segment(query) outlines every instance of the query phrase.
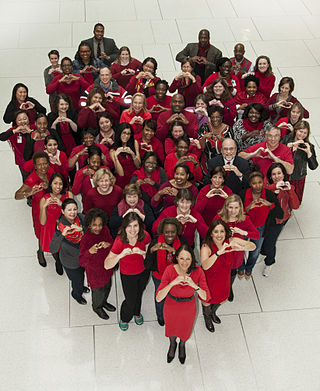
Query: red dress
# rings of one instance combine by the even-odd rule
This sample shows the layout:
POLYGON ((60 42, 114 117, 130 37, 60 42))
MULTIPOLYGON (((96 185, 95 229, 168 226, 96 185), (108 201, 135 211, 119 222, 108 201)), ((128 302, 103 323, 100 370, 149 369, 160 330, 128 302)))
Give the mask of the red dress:
MULTIPOLYGON (((193 296, 192 300, 185 302, 177 302, 168 295, 166 297, 163 311, 165 324, 166 328, 165 333, 166 337, 175 336, 179 338, 183 341, 187 341, 191 335, 196 315, 196 301, 194 296, 194 289, 188 285, 179 284, 172 287, 169 293, 173 296, 178 297, 189 297, 193 296)), ((210 297, 210 293, 208 288, 203 270, 199 267, 198 267, 191 272, 190 276, 195 283, 202 289, 206 291, 208 300, 210 297)), ((178 274, 173 264, 168 266, 164 272, 160 285, 157 291, 157 293, 165 287, 178 276, 178 274)))
MULTIPOLYGON (((41 225, 40 237, 40 241, 42 248, 42 252, 50 252, 49 247, 55 232, 57 221, 61 214, 61 206, 54 204, 49 204, 46 209, 47 220, 45 225, 41 225)), ((60 201, 63 202, 68 196, 67 192, 61 195, 60 201)), ((44 195, 45 200, 46 199, 50 198, 51 195, 48 193, 44 195)))
MULTIPOLYGON (((232 252, 223 254, 217 258, 216 262, 208 269, 204 271, 209 289, 211 297, 211 299, 206 301, 211 304, 219 304, 225 301, 229 297, 230 289, 230 282, 231 284, 230 276, 232 265, 232 261, 234 253, 232 252)), ((218 249, 216 245, 211 241, 212 252, 211 250, 210 256, 215 253, 218 249)))

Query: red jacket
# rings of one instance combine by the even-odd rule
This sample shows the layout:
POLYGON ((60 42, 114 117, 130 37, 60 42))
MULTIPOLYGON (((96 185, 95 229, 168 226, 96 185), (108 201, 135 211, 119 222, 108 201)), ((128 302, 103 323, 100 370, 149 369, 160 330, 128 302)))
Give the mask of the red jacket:
MULTIPOLYGON (((144 111, 143 109, 137 114, 132 110, 131 114, 129 111, 129 109, 128 109, 124 111, 123 111, 120 118, 120 123, 127 122, 129 124, 133 117, 138 116, 142 117, 143 119, 143 121, 151 118, 151 114, 147 111, 144 111)), ((135 137, 135 139, 137 135, 141 135, 142 129, 142 124, 138 123, 133 123, 131 125, 133 129, 135 137)))

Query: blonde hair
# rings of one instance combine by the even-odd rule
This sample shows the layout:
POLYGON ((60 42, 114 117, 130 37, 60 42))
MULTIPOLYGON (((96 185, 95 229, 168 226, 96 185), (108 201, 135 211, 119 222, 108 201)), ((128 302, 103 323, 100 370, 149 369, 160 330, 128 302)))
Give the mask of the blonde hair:
POLYGON ((143 100, 143 110, 146 111, 147 111, 146 99, 145 95, 139 92, 138 92, 134 94, 132 98, 132 102, 131 101, 130 108, 128 110, 129 113, 131 114, 133 110, 133 108, 132 103, 136 97, 141 97, 143 100))
POLYGON ((95 187, 97 187, 97 185, 100 180, 104 175, 108 175, 112 186, 115 184, 116 180, 116 179, 113 175, 108 168, 101 168, 97 170, 92 179, 95 187))
POLYGON ((229 220, 228 210, 227 209, 230 203, 234 202, 238 202, 240 207, 239 216, 238 214, 237 222, 240 222, 245 221, 246 216, 245 213, 243 203, 239 195, 235 194, 231 194, 225 201, 225 202, 222 208, 218 213, 222 220, 227 223, 229 220))

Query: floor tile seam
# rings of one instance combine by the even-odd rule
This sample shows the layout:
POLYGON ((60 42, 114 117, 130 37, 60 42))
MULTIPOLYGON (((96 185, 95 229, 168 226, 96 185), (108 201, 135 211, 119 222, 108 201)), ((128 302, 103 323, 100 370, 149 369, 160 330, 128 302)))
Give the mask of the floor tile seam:
MULTIPOLYGON (((264 310, 260 313, 263 314, 268 314, 284 312, 302 311, 319 310, 320 310, 320 307, 305 307, 303 308, 290 308, 286 309, 270 310, 264 310)), ((245 315, 247 314, 242 314, 245 315)))
POLYGON ((201 364, 200 354, 197 341, 197 337, 195 327, 193 331, 195 342, 196 350, 196 354, 198 361, 200 370, 202 386, 203 390, 206 391, 205 383, 204 378, 204 371, 201 364))
POLYGON ((311 55, 314 59, 316 63, 320 65, 320 63, 315 56, 309 47, 306 42, 307 40, 306 39, 302 40, 302 41, 307 50, 311 55))
POLYGON ((259 296, 258 292, 254 279, 254 277, 252 277, 252 281, 254 289, 258 302, 261 312, 263 312, 263 310, 259 296))
POLYGON ((208 0, 205 0, 205 3, 210 12, 210 13, 213 19, 215 16, 210 6, 209 5, 208 0))
MULTIPOLYGON (((258 33, 259 36, 263 42, 265 41, 262 36, 253 18, 254 18, 251 14, 250 18, 252 22, 252 24, 253 24, 255 28, 258 33)), ((256 51, 255 50, 254 48, 254 50, 256 54, 257 55, 256 51)))
POLYGON ((231 21, 230 23, 229 18, 225 17, 227 18, 225 18, 230 31, 231 31, 231 33, 234 39, 234 42, 237 42, 237 39, 234 32, 233 31, 232 27, 231 26, 231 21))
POLYGON ((309 12, 310 14, 310 16, 314 16, 311 10, 311 8, 310 10, 304 0, 301 0, 302 3, 309 12))

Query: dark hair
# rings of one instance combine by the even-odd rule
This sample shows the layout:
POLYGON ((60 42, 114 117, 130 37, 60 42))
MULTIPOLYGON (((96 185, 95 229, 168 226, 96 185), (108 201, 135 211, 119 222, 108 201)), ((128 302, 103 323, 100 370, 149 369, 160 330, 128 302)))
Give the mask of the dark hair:
POLYGON ((57 172, 56 172, 50 177, 49 181, 48 186, 46 190, 47 193, 52 193, 52 183, 54 180, 54 179, 58 177, 59 178, 62 180, 63 188, 60 194, 65 194, 67 189, 67 184, 64 177, 61 173, 57 172))
POLYGON ((195 202, 195 201, 192 191, 188 189, 180 189, 175 197, 174 202, 174 203, 177 207, 177 204, 179 200, 184 200, 191 201, 191 207, 194 206, 195 202))
POLYGON ((42 113, 37 113, 36 117, 35 118, 35 123, 38 119, 43 118, 44 118, 48 121, 46 114, 42 113))
POLYGON ((37 159, 44 158, 46 159, 49 164, 49 157, 47 153, 43 151, 38 151, 33 154, 32 159, 34 165, 35 167, 37 159))
POLYGON ((159 84, 162 84, 166 86, 167 92, 169 88, 169 85, 167 81, 163 79, 164 80, 158 80, 155 84, 155 90, 159 84))
POLYGON ((208 105, 208 100, 206 96, 207 95, 200 93, 202 94, 198 94, 195 98, 194 102, 195 106, 198 101, 199 100, 201 99, 206 105, 207 107, 208 105))
POLYGON ((84 129, 82 133, 82 139, 84 139, 85 134, 89 134, 93 136, 94 137, 96 137, 97 131, 95 129, 91 128, 86 128, 88 129, 84 129))
POLYGON ((178 138, 175 140, 174 140, 176 147, 180 141, 184 141, 188 146, 189 148, 190 144, 190 140, 188 136, 184 135, 185 136, 182 136, 178 138))
POLYGON ((167 136, 167 138, 169 138, 173 139, 172 135, 172 131, 175 126, 179 126, 183 128, 184 134, 185 135, 187 135, 185 128, 185 127, 182 121, 177 120, 173 121, 170 125, 169 130, 167 136))
POLYGON ((208 110, 208 115, 210 118, 212 114, 216 112, 219 112, 220 115, 223 119, 224 115, 224 109, 222 107, 218 106, 210 106, 208 110))
POLYGON ((119 235, 120 238, 123 243, 128 243, 128 239, 127 236, 126 231, 125 231, 129 224, 133 222, 134 221, 138 221, 139 226, 139 230, 137 242, 142 242, 144 239, 146 235, 144 229, 144 225, 140 217, 137 213, 133 212, 130 212, 123 217, 119 235))
POLYGON ((69 107, 67 111, 67 114, 72 108, 72 102, 71 98, 67 95, 63 93, 60 93, 62 94, 58 94, 55 98, 52 107, 52 112, 56 114, 58 113, 58 105, 60 101, 62 99, 68 103, 69 107))
POLYGON ((98 208, 91 208, 86 214, 84 220, 84 229, 87 230, 92 222, 96 219, 101 217, 103 226, 106 226, 108 222, 108 217, 107 213, 103 210, 98 208))
POLYGON ((62 58, 61 62, 61 66, 63 62, 68 61, 71 63, 72 66, 72 61, 69 57, 66 57, 62 58))
POLYGON ((147 57, 147 59, 146 57, 142 63, 142 69, 144 65, 148 62, 149 62, 153 63, 154 67, 153 75, 156 75, 156 71, 158 66, 157 61, 156 62, 155 58, 151 57, 147 57))
POLYGON ((224 63, 229 62, 230 62, 231 66, 232 64, 231 60, 227 57, 222 57, 220 58, 216 61, 216 68, 219 72, 221 67, 224 63))
POLYGON ((162 219, 159 224, 157 231, 158 235, 163 234, 164 226, 169 224, 174 225, 176 226, 177 234, 177 236, 180 236, 182 233, 182 226, 180 222, 174 217, 169 217, 162 219))
POLYGON ((290 134, 291 137, 294 138, 295 138, 297 130, 306 129, 307 129, 308 132, 306 138, 305 136, 304 142, 306 142, 310 144, 309 138, 310 134, 310 124, 305 120, 300 120, 294 125, 293 130, 290 134))
POLYGON ((69 198, 65 199, 62 203, 61 208, 63 210, 66 210, 64 209, 68 206, 67 205, 71 204, 75 204, 77 207, 78 209, 78 206, 75 200, 71 198, 69 198))
POLYGON ((147 159, 149 159, 151 157, 155 157, 157 162, 156 170, 157 169, 160 167, 161 167, 161 162, 158 156, 155 152, 151 151, 147 151, 143 156, 141 162, 141 167, 144 167, 144 165, 147 159))
POLYGON ((149 119, 145 119, 142 126, 142 128, 143 130, 145 126, 147 126, 152 130, 155 132, 156 132, 157 128, 157 121, 151 118, 147 118, 149 119))
POLYGON ((246 119, 248 118, 248 114, 249 112, 252 108, 259 112, 260 116, 260 118, 259 122, 263 122, 268 119, 268 114, 265 108, 262 104, 258 103, 250 103, 245 109, 243 114, 243 118, 246 119))
POLYGON ((98 116, 98 125, 100 120, 103 117, 109 119, 113 127, 114 121, 114 120, 112 116, 109 112, 101 112, 103 113, 99 113, 98 116))
POLYGON ((249 82, 254 82, 256 85, 258 89, 260 85, 260 81, 259 78, 254 75, 251 75, 247 76, 244 80, 244 85, 246 88, 249 82))
POLYGON ((16 126, 16 120, 18 115, 23 113, 27 115, 29 122, 30 124, 30 118, 29 120, 28 114, 26 110, 22 110, 20 109, 14 112, 13 122, 13 126, 16 126))
POLYGON ((293 103, 293 104, 289 110, 288 113, 289 122, 290 122, 290 118, 292 110, 295 108, 297 108, 300 112, 300 116, 299 121, 303 119, 304 115, 304 109, 301 103, 297 101, 298 102, 293 103))
POLYGON ((58 141, 57 137, 51 134, 50 134, 46 136, 44 140, 44 145, 46 146, 48 144, 49 140, 55 140, 57 143, 58 145, 58 141))
POLYGON ((75 55, 75 60, 77 60, 81 65, 85 65, 82 60, 80 54, 80 48, 85 46, 90 48, 90 58, 89 65, 93 64, 94 62, 94 58, 93 51, 90 45, 87 43, 83 41, 79 44, 78 49, 75 55))
POLYGON ((189 63, 192 68, 193 71, 195 67, 195 65, 194 61, 189 58, 186 58, 182 60, 181 63, 181 69, 183 65, 187 63, 189 63))
POLYGON ((88 159, 89 159, 95 155, 101 156, 99 157, 102 158, 102 152, 100 147, 95 145, 93 145, 88 147, 88 159))
POLYGON ((293 78, 289 77, 283 77, 280 81, 278 86, 278 90, 280 93, 280 90, 281 86, 287 83, 289 84, 289 89, 290 87, 289 93, 292 93, 294 89, 295 86, 293 78))
POLYGON ((210 223, 209 228, 207 232, 204 240, 203 243, 209 246, 209 247, 213 252, 212 243, 212 238, 211 236, 213 231, 218 225, 222 225, 224 227, 226 235, 225 234, 225 239, 229 239, 232 235, 231 229, 230 228, 227 224, 227 223, 220 219, 215 219, 217 220, 214 220, 210 223))
POLYGON ((104 30, 104 25, 101 23, 97 23, 94 25, 94 29, 95 31, 96 27, 102 27, 104 30))
POLYGON ((193 249, 192 248, 189 244, 185 243, 186 244, 183 244, 178 248, 172 261, 175 265, 176 264, 178 263, 177 259, 180 254, 182 251, 186 251, 190 253, 191 255, 192 260, 190 265, 187 271, 187 274, 189 274, 194 270, 197 268, 196 261, 196 260, 193 249))
POLYGON ((131 133, 130 137, 127 143, 127 146, 130 147, 133 152, 135 152, 134 141, 134 134, 132 126, 128 123, 127 122, 123 122, 118 125, 116 130, 114 139, 114 143, 112 147, 115 150, 120 147, 122 146, 121 136, 122 132, 126 129, 130 129, 131 133))
POLYGON ((21 87, 25 88, 27 93, 26 100, 28 97, 28 88, 25 84, 21 83, 17 83, 13 88, 12 93, 11 102, 14 103, 17 101, 16 94, 17 90, 21 87))
POLYGON ((104 106, 105 106, 106 100, 105 94, 102 88, 98 86, 96 86, 91 89, 87 97, 86 104, 86 106, 90 106, 91 105, 91 101, 92 97, 96 94, 100 94, 102 96, 102 100, 101 105, 104 106))
POLYGON ((50 57, 50 55, 57 55, 59 60, 60 55, 58 50, 51 50, 48 54, 49 59, 50 57))
POLYGON ((211 169, 209 174, 209 178, 212 179, 213 176, 219 173, 223 176, 224 181, 226 180, 227 176, 227 174, 225 170, 222 166, 216 166, 211 169))
POLYGON ((259 171, 255 171, 251 172, 248 178, 248 182, 250 186, 252 180, 256 177, 260 177, 262 180, 263 181, 264 181, 264 177, 262 173, 259 171))
POLYGON ((269 184, 273 184, 272 177, 271 179, 272 173, 272 171, 276 168, 280 168, 284 176, 284 181, 288 181, 288 175, 286 170, 283 164, 281 163, 272 163, 267 172, 266 176, 269 183, 269 184))
POLYGON ((194 175, 193 174, 190 170, 189 166, 183 163, 178 163, 180 164, 176 164, 176 166, 174 168, 174 173, 176 172, 178 168, 183 168, 185 171, 187 175, 187 180, 192 181, 194 179, 194 175))

